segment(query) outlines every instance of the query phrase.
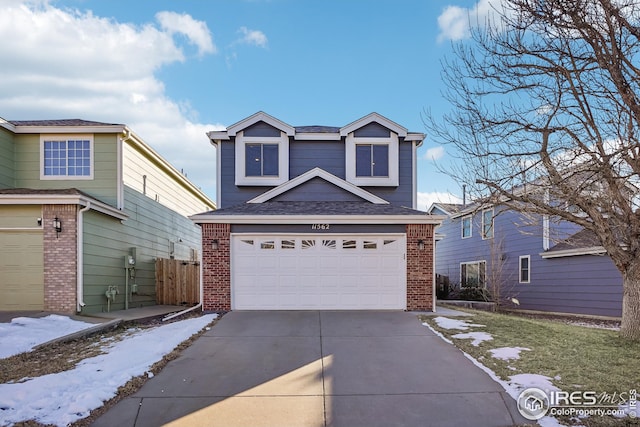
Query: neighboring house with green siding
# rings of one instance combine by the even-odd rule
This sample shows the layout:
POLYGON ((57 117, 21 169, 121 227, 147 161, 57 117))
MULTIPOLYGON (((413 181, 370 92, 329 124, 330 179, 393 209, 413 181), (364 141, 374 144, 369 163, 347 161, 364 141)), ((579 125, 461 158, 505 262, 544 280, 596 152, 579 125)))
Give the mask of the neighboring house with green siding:
POLYGON ((200 259, 201 229, 186 217, 215 207, 214 202, 126 126, 74 119, 60 120, 8 121, 0 118, 0 310, 43 310, 66 313, 93 313, 155 304, 155 258, 172 258, 195 262, 200 259), (106 291, 118 289, 113 299, 109 299, 106 291))

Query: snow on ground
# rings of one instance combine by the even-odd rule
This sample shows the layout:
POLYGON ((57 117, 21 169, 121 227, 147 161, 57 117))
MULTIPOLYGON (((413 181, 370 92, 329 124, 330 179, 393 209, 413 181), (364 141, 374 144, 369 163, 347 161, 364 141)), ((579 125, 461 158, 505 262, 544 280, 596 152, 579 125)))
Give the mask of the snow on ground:
POLYGON ((491 349, 490 351, 493 357, 498 359, 505 360, 520 359, 520 351, 530 351, 530 348, 518 347, 503 347, 501 348, 491 349))
POLYGON ((493 340, 493 337, 489 334, 485 332, 470 332, 466 333, 462 333, 458 334, 452 336, 452 338, 461 339, 473 339, 472 344, 473 346, 477 346, 481 343, 485 341, 493 340))
MULTIPOLYGON (((21 383, 0 384, 0 425, 6 425, 35 418, 39 423, 65 426, 89 415, 91 410, 102 406, 103 402, 115 396, 118 388, 134 377, 145 374, 153 364, 169 353, 179 344, 202 329, 217 317, 214 313, 143 330, 136 330, 122 340, 114 343, 106 343, 104 349, 107 353, 81 361, 73 370, 33 378, 21 383)), ((29 336, 31 328, 27 327, 22 333, 29 336)))
POLYGON ((6 358, 18 354, 29 351, 38 345, 60 337, 86 329, 95 326, 95 324, 70 319, 69 317, 51 314, 45 317, 39 318, 18 317, 13 319, 10 323, 0 323, 0 358, 6 358))
POLYGON ((433 319, 438 324, 438 326, 444 329, 451 329, 466 330, 472 327, 482 327, 485 325, 475 324, 471 324, 467 322, 469 321, 464 320, 452 319, 440 316, 433 319))

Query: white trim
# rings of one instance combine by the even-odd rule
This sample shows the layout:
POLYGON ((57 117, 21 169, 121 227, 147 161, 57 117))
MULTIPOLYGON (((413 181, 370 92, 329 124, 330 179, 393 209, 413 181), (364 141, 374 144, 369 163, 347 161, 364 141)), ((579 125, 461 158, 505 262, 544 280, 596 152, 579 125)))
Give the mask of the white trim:
POLYGON ((346 181, 358 186, 392 186, 397 187, 399 184, 399 149, 398 134, 391 132, 389 138, 383 138, 355 137, 353 133, 348 134, 345 141, 345 165, 346 181), (388 177, 356 177, 356 146, 359 144, 386 145, 389 147, 388 158, 388 177))
POLYGON ((236 135, 235 146, 235 186, 276 186, 284 183, 289 180, 289 137, 282 131, 280 137, 245 137, 242 130, 236 135), (278 144, 278 176, 246 176, 245 165, 245 146, 250 143, 259 144, 278 144))
POLYGON ((543 259, 557 258, 566 257, 588 255, 605 255, 607 251, 601 246, 594 246, 592 247, 580 248, 563 250, 547 252, 543 252, 539 254, 543 259))
POLYGON ((0 205, 12 205, 16 204, 35 205, 42 205, 47 204, 51 205, 64 204, 76 204, 82 206, 86 206, 90 204, 92 210, 114 217, 120 220, 125 220, 130 217, 123 212, 109 205, 81 195, 71 195, 53 194, 49 195, 29 194, 0 194, 0 205))
POLYGON ((412 142, 412 209, 418 209, 417 204, 417 144, 412 142))
POLYGON ((407 137, 407 129, 400 125, 377 113, 373 112, 341 128, 340 129, 340 136, 346 136, 354 131, 363 127, 370 123, 375 122, 389 129, 394 133, 401 137, 407 137))
POLYGON ((229 136, 234 136, 239 132, 256 123, 262 121, 280 130, 288 136, 295 136, 295 128, 266 113, 260 111, 228 127, 226 133, 229 136))
POLYGON ((217 141, 211 140, 211 144, 215 147, 216 153, 216 206, 219 210, 221 207, 221 191, 222 187, 221 182, 222 160, 221 162, 222 154, 222 145, 221 141, 217 141))
POLYGON ((77 302, 76 311, 80 312, 85 305, 84 298, 84 278, 83 276, 84 272, 83 229, 84 224, 83 213, 91 209, 91 203, 89 200, 85 207, 79 210, 77 214, 77 239, 76 237, 77 250, 76 254, 77 258, 77 271, 76 286, 77 302))
POLYGON ((123 146, 124 144, 122 135, 119 135, 117 139, 117 196, 117 200, 116 207, 121 210, 125 209, 124 208, 124 172, 123 161, 124 163, 123 154, 123 146))
POLYGON ((17 227, 13 228, 9 227, 0 227, 0 232, 5 232, 26 231, 42 231, 44 227, 40 226, 36 226, 38 227, 17 227))
POLYGON ((531 282, 531 256, 529 255, 521 255, 523 256, 519 256, 518 267, 518 283, 523 284, 530 284, 531 282), (527 270, 528 272, 526 281, 522 281, 522 260, 527 258, 528 262, 528 266, 527 270))
MULTIPOLYGON (((72 134, 67 133, 54 135, 48 134, 40 134, 40 180, 55 181, 82 180, 80 181, 93 180, 94 178, 95 167, 94 160, 94 135, 85 133, 83 134, 72 134), (63 141, 67 144, 65 150, 67 154, 66 160, 68 160, 68 140, 88 140, 90 144, 90 175, 45 175, 44 154, 44 143, 48 141, 63 141)), ((65 168, 68 173, 69 164, 65 168)))
POLYGON ((315 223, 332 224, 429 224, 440 225, 445 217, 423 214, 425 215, 368 215, 364 216, 348 215, 231 215, 198 214, 188 217, 194 222, 200 224, 206 223, 219 224, 311 224, 315 223))
POLYGON ((6 120, 1 117, 0 118, 0 126, 10 131, 15 133, 16 132, 16 128, 13 124, 6 120))
POLYGON ((467 239, 473 237, 473 215, 465 215, 465 216, 461 218, 461 239, 467 239), (469 236, 464 236, 464 220, 469 217, 470 223, 470 232, 469 236))
POLYGON ((318 167, 316 167, 258 196, 248 201, 247 203, 263 203, 296 187, 314 178, 318 177, 323 179, 334 185, 343 189, 363 199, 375 204, 389 204, 389 202, 369 192, 338 177, 318 167))

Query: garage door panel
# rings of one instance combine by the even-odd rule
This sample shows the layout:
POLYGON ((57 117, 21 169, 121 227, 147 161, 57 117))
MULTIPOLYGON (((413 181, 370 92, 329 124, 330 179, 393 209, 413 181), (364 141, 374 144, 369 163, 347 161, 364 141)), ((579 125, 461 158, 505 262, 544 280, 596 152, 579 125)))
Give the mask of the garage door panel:
POLYGON ((373 236, 351 235, 332 235, 318 236, 312 235, 262 236, 235 235, 232 244, 232 308, 240 309, 406 309, 406 266, 404 255, 406 238, 402 235, 379 235, 373 236))
POLYGON ((43 239, 42 230, 32 230, 14 231, 6 230, 0 231, 0 239, 2 243, 0 247, 0 290, 3 296, 0 300, 0 310, 42 310, 44 306, 44 272, 43 239))

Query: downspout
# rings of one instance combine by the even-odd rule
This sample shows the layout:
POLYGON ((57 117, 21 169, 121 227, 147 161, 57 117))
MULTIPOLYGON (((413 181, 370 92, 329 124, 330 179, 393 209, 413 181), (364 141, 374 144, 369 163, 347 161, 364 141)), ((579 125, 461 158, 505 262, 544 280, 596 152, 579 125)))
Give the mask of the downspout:
POLYGON ((200 263, 199 274, 199 281, 200 279, 199 288, 199 303, 194 306, 179 312, 168 315, 163 318, 162 321, 167 321, 179 316, 187 313, 197 309, 198 308, 203 307, 203 269, 202 254, 200 254, 199 259, 200 263))
POLYGON ((87 205, 78 211, 77 224, 77 291, 77 312, 80 312, 85 305, 83 289, 84 285, 83 276, 84 271, 83 242, 83 213, 91 209, 91 202, 87 200, 87 205))

